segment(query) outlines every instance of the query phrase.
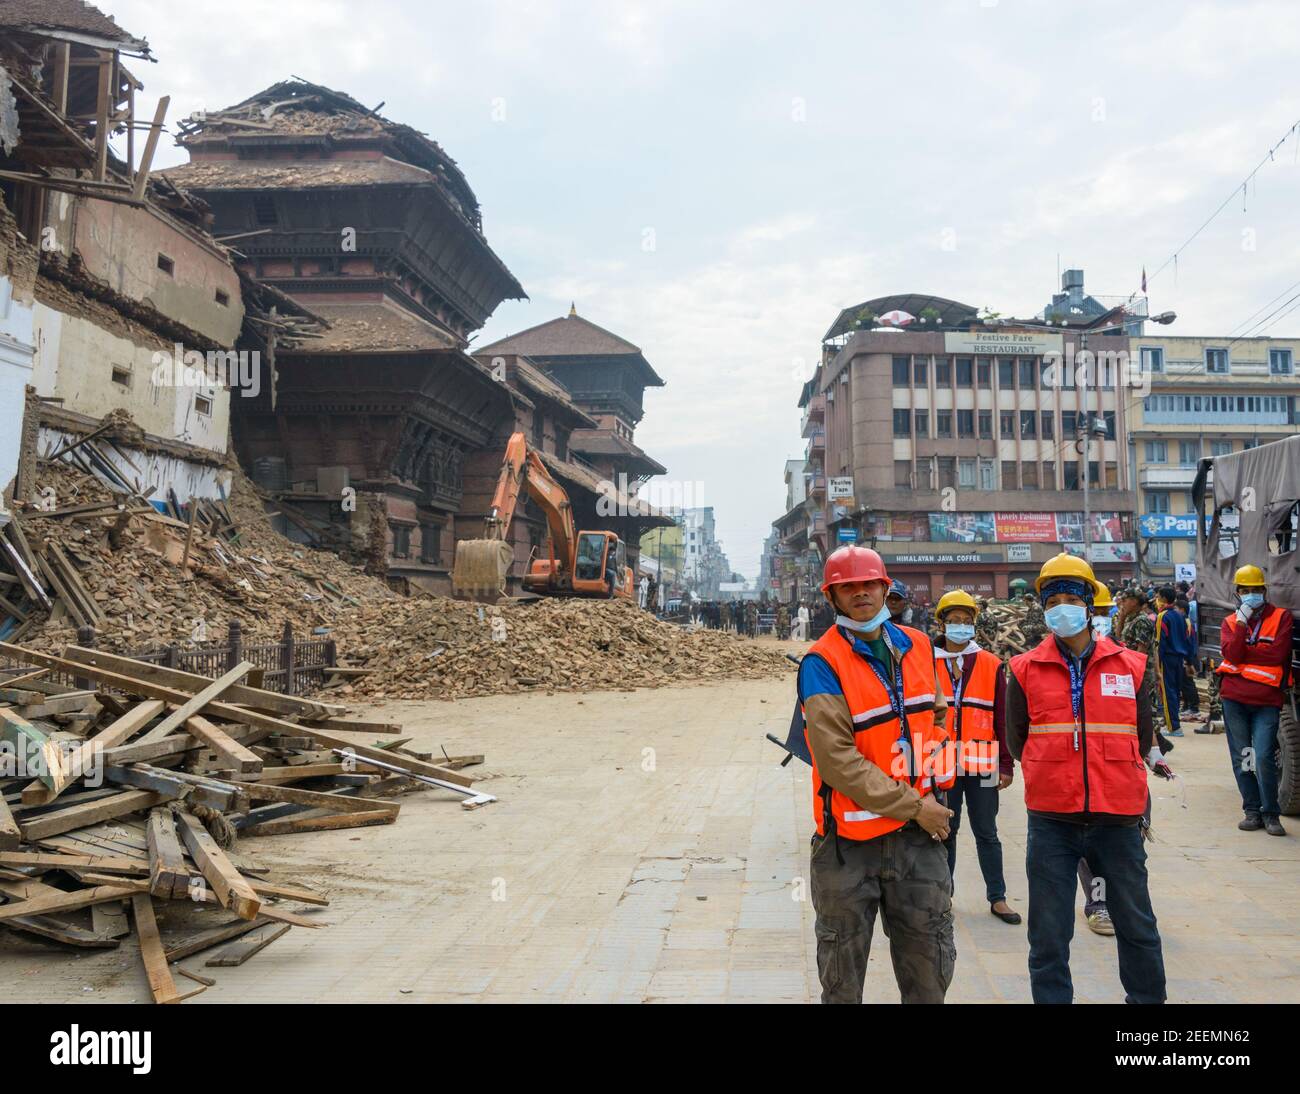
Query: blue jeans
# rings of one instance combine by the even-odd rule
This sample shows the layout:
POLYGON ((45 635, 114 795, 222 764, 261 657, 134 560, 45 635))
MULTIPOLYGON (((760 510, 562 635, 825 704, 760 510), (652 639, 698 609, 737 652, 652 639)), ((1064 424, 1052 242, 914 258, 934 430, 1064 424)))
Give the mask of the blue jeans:
POLYGON ((1034 1003, 1072 1003, 1073 990, 1069 967, 1070 944, 1074 930, 1077 865, 1080 858, 1086 858, 1093 872, 1106 880, 1105 900, 1115 929, 1120 977, 1129 1003, 1163 1004, 1166 997, 1162 948, 1150 900, 1143 843, 1138 826, 1106 826, 1074 824, 1029 813, 1026 865, 1029 887, 1028 930, 1031 991, 1034 1003))
POLYGON ((1279 780, 1276 762, 1280 711, 1278 707, 1251 705, 1224 698, 1222 702, 1226 732, 1233 772, 1241 794, 1244 812, 1275 818, 1279 815, 1279 780), (1253 751, 1248 757, 1247 748, 1253 751))
POLYGON ((950 834, 946 842, 950 873, 955 874, 957 851, 956 842, 961 819, 963 797, 967 803, 971 830, 974 835, 978 860, 985 883, 987 900, 992 904, 1005 899, 1006 889, 1003 871, 1002 848, 997 834, 996 821, 999 804, 999 793, 995 775, 986 783, 981 775, 961 775, 956 778, 953 788, 946 792, 946 804, 954 812, 950 822, 950 834))

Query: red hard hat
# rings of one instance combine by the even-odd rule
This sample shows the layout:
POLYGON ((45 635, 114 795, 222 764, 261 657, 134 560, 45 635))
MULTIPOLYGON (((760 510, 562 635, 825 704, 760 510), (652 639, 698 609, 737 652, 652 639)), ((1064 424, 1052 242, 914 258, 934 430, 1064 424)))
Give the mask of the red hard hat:
POLYGON ((890 581, 882 559, 875 550, 855 545, 847 545, 832 552, 827 558, 824 565, 824 578, 821 590, 825 593, 830 586, 849 582, 872 581, 890 581))

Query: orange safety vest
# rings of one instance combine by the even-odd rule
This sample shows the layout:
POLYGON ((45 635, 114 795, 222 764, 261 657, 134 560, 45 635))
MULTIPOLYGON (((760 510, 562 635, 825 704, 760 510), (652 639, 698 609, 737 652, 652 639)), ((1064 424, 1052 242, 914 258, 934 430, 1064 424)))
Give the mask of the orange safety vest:
POLYGON ((998 675, 1002 668, 1002 661, 990 651, 979 649, 970 673, 959 678, 959 687, 955 696, 950 669, 951 659, 936 656, 936 677, 949 705, 946 729, 955 746, 956 758, 956 774, 990 775, 998 768, 998 746, 994 729, 994 708, 998 675))
MULTIPOLYGON (((1279 687, 1283 685, 1286 665, 1263 665, 1254 663, 1249 660, 1240 665, 1223 659, 1216 669, 1218 673, 1239 674, 1244 679, 1270 686, 1279 687)), ((1259 631, 1253 642, 1248 641, 1248 648, 1260 643, 1270 643, 1275 642, 1283 611, 1275 605, 1266 605, 1267 609, 1262 619, 1259 631)), ((1241 625, 1234 612, 1224 620, 1230 631, 1241 625)))
POLYGON ((1143 814, 1147 798, 1147 771, 1140 753, 1137 731, 1137 702, 1147 663, 1147 655, 1118 646, 1107 637, 1097 639, 1085 670, 1079 720, 1075 720, 1071 701, 1070 670, 1050 633, 1036 648, 1011 658, 1009 665, 1027 700, 1030 729, 1021 758, 1027 810, 1055 813, 1097 812, 1124 815, 1143 814))
MULTIPOLYGON (((895 688, 897 674, 888 689, 866 659, 856 652, 834 624, 808 651, 823 658, 837 676, 853 721, 856 747, 863 757, 900 782, 906 782, 922 793, 952 786, 954 778, 952 754, 943 747, 948 735, 941 725, 936 726, 933 710, 935 700, 933 653, 929 639, 919 630, 891 623, 913 643, 901 660, 902 700, 907 726, 903 730, 891 692, 895 688)), ((827 836, 828 828, 825 817, 828 807, 833 818, 829 829, 848 839, 869 840, 901 828, 905 822, 866 810, 841 792, 822 782, 814 756, 812 766, 814 820, 818 835, 827 836)))

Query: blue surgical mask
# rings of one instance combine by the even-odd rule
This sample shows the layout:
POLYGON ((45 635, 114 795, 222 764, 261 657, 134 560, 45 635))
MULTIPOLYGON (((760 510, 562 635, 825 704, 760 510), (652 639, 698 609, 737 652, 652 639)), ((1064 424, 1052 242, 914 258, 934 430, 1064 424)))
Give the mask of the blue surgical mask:
POLYGON ((1094 616, 1092 620, 1092 626, 1095 634, 1100 637, 1105 636, 1110 636, 1112 632, 1112 621, 1110 617, 1106 616, 1094 616))
POLYGON ((1258 609, 1264 602, 1264 595, 1259 593, 1250 593, 1241 596, 1241 605, 1251 611, 1258 609))
POLYGON ((837 614, 836 621, 837 625, 845 627, 851 630, 863 633, 873 631, 891 618, 891 612, 886 604, 870 621, 856 621, 841 613, 837 614))
POLYGON ((1045 622, 1055 635, 1064 638, 1074 636, 1087 626, 1089 617, 1086 606, 1074 604, 1059 604, 1045 611, 1045 622))
POLYGON ((968 643, 973 639, 975 631, 973 624, 967 624, 947 623, 945 627, 945 634, 947 638, 955 643, 964 644, 968 643))

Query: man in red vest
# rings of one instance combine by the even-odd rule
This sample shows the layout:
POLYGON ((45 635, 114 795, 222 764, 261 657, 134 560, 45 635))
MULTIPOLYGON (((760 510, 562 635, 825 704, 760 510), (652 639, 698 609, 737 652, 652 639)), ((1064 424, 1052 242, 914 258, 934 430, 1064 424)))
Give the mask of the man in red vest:
POLYGON ((1068 956, 1074 928, 1075 878, 1081 856, 1105 886, 1104 894, 1116 936, 1120 977, 1129 1003, 1162 1003, 1165 999, 1165 976, 1161 943, 1150 899, 1140 823, 1147 801, 1147 768, 1143 761, 1155 744, 1145 655, 1116 645, 1108 636, 1094 637, 1088 625, 1097 587, 1091 568, 1084 560, 1062 552, 1044 564, 1036 583, 1050 633, 1034 648, 1011 659, 1006 699, 1007 748, 1021 761, 1028 821, 1026 868, 1029 885, 1028 931, 1031 990, 1035 1003, 1069 1003, 1074 999, 1068 956))
POLYGON ((958 831, 965 801, 991 913, 1008 924, 1019 925, 1022 917, 1007 904, 1001 844, 997 832, 999 794, 1013 783, 1014 762, 1005 747, 1005 676, 1000 658, 975 642, 975 626, 980 609, 972 594, 957 588, 943 593, 934 612, 945 637, 936 649, 937 677, 948 707, 947 730, 954 743, 957 760, 956 781, 945 802, 954 811, 947 843, 950 870, 955 874, 958 831))
POLYGON ((885 602, 890 580, 879 554, 854 544, 835 551, 826 559, 822 591, 836 612, 835 622, 802 659, 797 686, 812 765, 814 823, 810 866, 811 894, 816 914, 817 959, 823 1002, 861 1002, 876 912, 882 912, 902 1002, 941 1003, 951 980, 955 959, 949 871, 945 847, 951 813, 937 798, 953 781, 952 759, 943 725, 946 704, 936 682, 932 645, 922 632, 893 622, 885 602))
POLYGON ((1293 622, 1289 611, 1266 602, 1267 590, 1264 573, 1258 565, 1243 565, 1233 576, 1241 607, 1221 623, 1222 661, 1217 669, 1232 768, 1242 797, 1244 816, 1238 827, 1246 832, 1263 828, 1271 835, 1286 835, 1279 819, 1278 773, 1275 761, 1281 707, 1286 694, 1291 663, 1293 622))

